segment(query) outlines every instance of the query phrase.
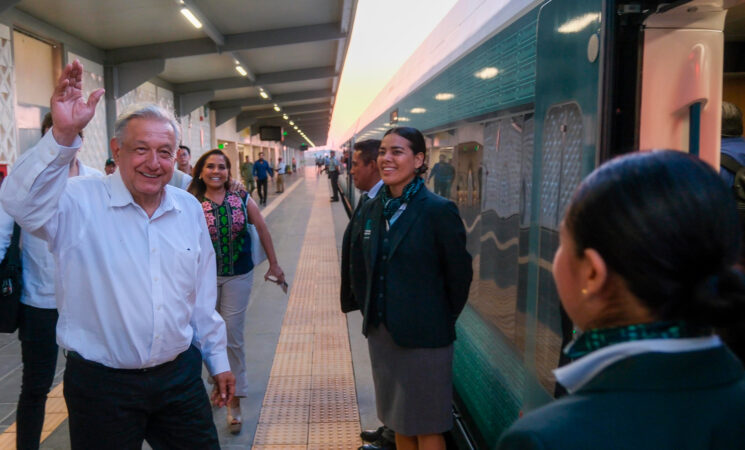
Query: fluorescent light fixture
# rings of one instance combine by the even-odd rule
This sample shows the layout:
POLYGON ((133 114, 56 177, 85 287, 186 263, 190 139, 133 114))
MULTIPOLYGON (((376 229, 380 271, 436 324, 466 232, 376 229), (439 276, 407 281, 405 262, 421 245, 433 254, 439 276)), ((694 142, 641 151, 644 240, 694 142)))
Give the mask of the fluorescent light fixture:
POLYGON ((247 76, 248 73, 247 72, 241 65, 237 65, 235 68, 238 73, 242 76, 247 76))
POLYGON ((295 125, 294 122, 295 121, 290 120, 289 123, 291 125, 295 125))
POLYGON ((595 22, 599 22, 601 18, 601 13, 588 13, 581 16, 572 19, 566 22, 559 27, 557 31, 560 33, 568 34, 569 33, 576 33, 584 29, 595 22))
POLYGON ((398 118, 398 121, 401 122, 408 122, 411 120, 407 117, 404 117, 402 116, 398 118))
POLYGON ((267 99, 269 98, 269 96, 267 92, 262 88, 259 88, 259 94, 262 98, 267 99))
POLYGON ((296 126, 292 127, 296 130, 298 130, 298 127, 296 126))
POLYGON ((288 120, 289 118, 290 117, 286 114, 283 114, 283 119, 288 120))
POLYGON ((282 109, 276 104, 275 103, 273 107, 274 111, 278 112, 282 109))
POLYGON ((474 73, 474 76, 478 78, 483 80, 490 79, 495 77, 499 74, 499 70, 497 68, 493 67, 486 67, 474 73))
POLYGON ((241 64, 240 61, 237 61, 239 60, 234 58, 234 62, 236 65, 240 65, 241 64))
POLYGON ((188 8, 184 7, 180 11, 194 27, 198 29, 202 28, 202 24, 193 14, 188 8))
POLYGON ((454 94, 450 93, 438 93, 437 95, 436 93, 435 99, 439 101, 445 101, 453 99, 455 96, 454 94))
POLYGON ((415 107, 410 110, 411 113, 415 114, 419 114, 426 113, 427 110, 425 108, 419 107, 415 107))

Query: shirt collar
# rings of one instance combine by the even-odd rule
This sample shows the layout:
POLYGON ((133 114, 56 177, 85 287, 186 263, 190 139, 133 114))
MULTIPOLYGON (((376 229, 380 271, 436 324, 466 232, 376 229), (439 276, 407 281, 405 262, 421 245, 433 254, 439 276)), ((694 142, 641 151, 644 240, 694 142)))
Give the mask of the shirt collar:
MULTIPOLYGON (((136 205, 131 193, 122 180, 120 171, 118 170, 113 174, 106 178, 105 182, 109 184, 110 188, 110 206, 115 207, 122 207, 131 204, 136 205)), ((161 203, 153 215, 153 219, 157 216, 173 209, 181 210, 178 200, 168 189, 179 189, 166 185, 161 203)))
POLYGON ((383 185, 383 180, 381 179, 367 192, 368 197, 371 198, 375 198, 383 185))
POLYGON ((627 342, 611 345, 595 351, 565 366, 553 370, 556 380, 571 393, 576 392, 606 368, 618 361, 639 354, 652 352, 665 353, 676 353, 703 350, 721 346, 722 342, 717 335, 703 337, 676 339, 651 339, 627 342))

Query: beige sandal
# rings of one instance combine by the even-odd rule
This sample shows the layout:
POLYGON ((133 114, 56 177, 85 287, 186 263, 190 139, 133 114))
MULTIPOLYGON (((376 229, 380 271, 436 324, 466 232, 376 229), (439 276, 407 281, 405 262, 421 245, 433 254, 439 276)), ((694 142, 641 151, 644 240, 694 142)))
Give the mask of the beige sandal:
POLYGON ((236 435, 241 432, 242 425, 241 412, 240 407, 234 408, 227 406, 227 422, 230 433, 236 435))

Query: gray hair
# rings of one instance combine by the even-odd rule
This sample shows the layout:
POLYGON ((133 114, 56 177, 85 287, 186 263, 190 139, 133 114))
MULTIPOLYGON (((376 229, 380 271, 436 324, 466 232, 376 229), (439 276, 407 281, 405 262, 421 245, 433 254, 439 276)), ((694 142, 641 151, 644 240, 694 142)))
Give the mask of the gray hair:
POLYGON ((169 123, 174 133, 175 142, 174 143, 174 150, 178 150, 178 144, 180 141, 180 127, 173 114, 160 106, 156 104, 148 103, 132 104, 120 114, 115 122, 114 129, 114 136, 120 144, 123 142, 124 134, 126 128, 129 122, 134 119, 150 119, 169 123))
POLYGON ((743 135, 743 116, 742 112, 735 104, 724 101, 722 101, 722 122, 721 137, 739 137, 743 135))

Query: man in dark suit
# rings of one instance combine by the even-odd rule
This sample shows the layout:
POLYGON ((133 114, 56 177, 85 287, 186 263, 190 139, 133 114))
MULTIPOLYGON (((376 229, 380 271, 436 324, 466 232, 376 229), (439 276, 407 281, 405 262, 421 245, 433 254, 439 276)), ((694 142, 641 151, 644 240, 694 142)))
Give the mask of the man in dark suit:
MULTIPOLYGON (((380 141, 372 139, 355 143, 352 158, 351 171, 355 187, 363 193, 359 200, 344 234, 342 248, 342 265, 341 308, 344 313, 361 309, 357 297, 361 302, 364 298, 365 280, 358 275, 365 273, 361 270, 354 270, 355 267, 361 267, 364 263, 361 249, 351 249, 361 228, 359 221, 361 206, 372 198, 375 198, 383 184, 381 179, 376 160, 380 141)), ((371 443, 361 446, 359 450, 395 449, 394 432, 385 426, 381 426, 376 430, 366 430, 361 433, 361 439, 371 443)))

